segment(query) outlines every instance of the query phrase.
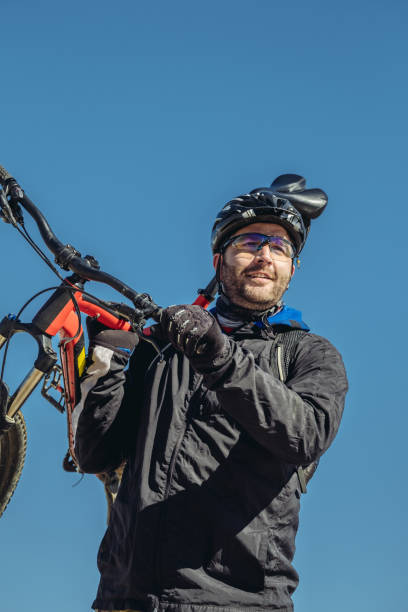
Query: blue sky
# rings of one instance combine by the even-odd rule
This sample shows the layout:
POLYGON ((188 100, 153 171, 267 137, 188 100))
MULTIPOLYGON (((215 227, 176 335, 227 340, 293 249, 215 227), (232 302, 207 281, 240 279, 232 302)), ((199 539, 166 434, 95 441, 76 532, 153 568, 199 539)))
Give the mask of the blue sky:
MULTIPOLYGON (((215 215, 227 199, 270 182, 279 174, 293 171, 307 177, 308 187, 321 187, 330 195, 326 213, 315 222, 286 302, 299 309, 314 332, 327 337, 342 351, 351 383, 342 428, 304 496, 295 565, 302 579, 295 597, 296 612, 408 610, 405 587, 407 535, 405 513, 407 494, 405 479, 407 414, 405 328, 407 292, 405 279, 407 92, 407 5, 401 0, 330 3, 320 0, 283 2, 230 0, 201 2, 73 1, 68 4, 3 0, 1 13, 2 115, 1 163, 13 173, 44 212, 61 240, 97 257, 104 268, 137 289, 148 292, 162 305, 193 301, 197 288, 206 284, 212 273, 208 234, 215 215)), ((29 451, 21 482, 0 524, 2 558, 0 575, 1 609, 10 612, 32 609, 44 612, 89 610, 97 585, 96 552, 104 531, 105 511, 102 488, 95 478, 87 475, 75 488, 80 477, 65 474, 60 466, 66 448, 64 419, 36 393, 24 409, 29 431, 29 451)), ((14 312, 37 290, 55 284, 51 272, 32 254, 11 226, 1 225, 3 293, 0 302, 3 313, 14 312)), ((29 338, 16 338, 8 362, 6 380, 12 387, 31 366, 35 350, 29 338)), ((115 300, 115 292, 94 285, 93 292, 115 300)), ((35 305, 27 310, 27 319, 34 315, 35 305)))

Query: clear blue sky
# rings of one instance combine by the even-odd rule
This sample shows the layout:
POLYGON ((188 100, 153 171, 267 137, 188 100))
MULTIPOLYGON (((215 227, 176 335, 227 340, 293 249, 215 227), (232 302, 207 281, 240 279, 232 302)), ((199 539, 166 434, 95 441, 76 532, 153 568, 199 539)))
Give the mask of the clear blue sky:
MULTIPOLYGON (((208 232, 216 213, 229 198, 271 181, 282 172, 297 172, 307 177, 309 187, 323 187, 330 197, 326 214, 315 222, 299 269, 287 296, 287 304, 300 309, 313 331, 329 338, 343 353, 350 380, 350 390, 341 430, 304 497, 295 563, 302 580, 295 596, 296 612, 406 612, 406 434, 408 423, 406 400, 406 300, 405 242, 408 219, 406 208, 407 72, 407 4, 401 0, 322 1, 223 0, 219 2, 107 0, 63 3, 3 0, 1 14, 1 163, 12 172, 41 207, 60 239, 98 257, 104 268, 136 288, 148 292, 162 305, 191 301, 212 274, 208 232)), ((96 552, 104 531, 105 505, 101 484, 90 475, 73 488, 79 477, 65 474, 60 467, 66 449, 64 419, 36 393, 24 410, 30 434, 27 462, 18 489, 0 524, 1 557, 0 570, 1 611, 81 612, 89 610, 97 585, 96 552)), ((0 226, 3 290, 0 302, 2 313, 15 312, 35 291, 55 283, 52 275, 10 226, 0 226)), ((16 338, 5 377, 11 385, 24 375, 36 350, 29 339, 16 338)), ((102 287, 93 288, 101 296, 116 296, 102 287)))

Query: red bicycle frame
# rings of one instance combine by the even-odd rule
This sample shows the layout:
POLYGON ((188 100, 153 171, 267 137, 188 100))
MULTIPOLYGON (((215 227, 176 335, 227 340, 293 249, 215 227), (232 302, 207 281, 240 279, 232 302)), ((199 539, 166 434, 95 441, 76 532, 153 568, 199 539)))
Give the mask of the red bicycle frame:
MULTIPOLYGON (((132 327, 128 320, 118 317, 104 308, 90 297, 84 295, 82 282, 72 282, 72 276, 61 284, 36 314, 31 323, 22 323, 8 316, 0 322, 0 349, 15 333, 26 332, 33 336, 40 348, 33 368, 23 380, 8 402, 7 415, 10 419, 14 416, 45 376, 43 395, 63 413, 62 403, 55 400, 48 392, 51 386, 62 395, 65 405, 69 446, 69 453, 75 463, 74 441, 72 425, 72 413, 80 398, 80 378, 84 372, 86 360, 84 334, 78 311, 92 317, 97 317, 98 321, 110 328, 119 330, 130 331, 132 327), (59 334, 59 349, 62 372, 57 362, 57 356, 52 347, 51 339, 59 334), (62 373, 63 386, 60 382, 62 373)), ((211 301, 204 291, 197 298, 194 303, 206 308, 211 301)), ((148 327, 143 332, 147 337, 150 331, 148 327)))

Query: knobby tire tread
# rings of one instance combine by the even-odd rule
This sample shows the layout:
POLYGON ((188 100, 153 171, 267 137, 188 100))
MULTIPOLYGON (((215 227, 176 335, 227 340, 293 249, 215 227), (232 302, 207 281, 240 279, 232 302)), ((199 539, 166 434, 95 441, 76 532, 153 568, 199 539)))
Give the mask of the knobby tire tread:
POLYGON ((2 516, 15 490, 21 475, 25 460, 27 443, 27 436, 24 418, 21 412, 17 412, 14 417, 15 421, 14 425, 0 437, 0 517, 2 516))

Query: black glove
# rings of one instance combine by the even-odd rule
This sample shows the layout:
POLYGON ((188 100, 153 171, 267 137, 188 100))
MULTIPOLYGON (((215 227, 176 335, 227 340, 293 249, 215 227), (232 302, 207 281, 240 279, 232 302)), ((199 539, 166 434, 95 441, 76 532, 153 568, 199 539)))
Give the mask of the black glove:
POLYGON ((163 309, 159 325, 152 326, 152 336, 162 339, 166 339, 178 350, 183 352, 191 361, 194 368, 198 371, 204 371, 214 366, 218 367, 223 364, 225 360, 229 358, 231 350, 227 337, 223 333, 215 317, 201 307, 194 305, 178 305, 163 309))
POLYGON ((111 329, 102 324, 95 317, 87 317, 86 322, 89 339, 89 348, 91 349, 97 346, 101 346, 110 349, 119 355, 129 358, 139 341, 138 334, 132 331, 117 330, 111 329))

